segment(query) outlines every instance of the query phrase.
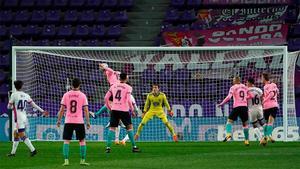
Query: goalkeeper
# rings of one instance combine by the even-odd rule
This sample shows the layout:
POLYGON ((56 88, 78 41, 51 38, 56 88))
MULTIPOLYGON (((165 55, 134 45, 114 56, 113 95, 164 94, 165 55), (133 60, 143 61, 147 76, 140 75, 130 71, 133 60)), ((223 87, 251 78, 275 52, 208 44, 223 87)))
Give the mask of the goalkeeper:
POLYGON ((157 84, 153 84, 152 87, 152 92, 147 95, 147 97, 142 116, 142 122, 139 124, 137 132, 135 136, 136 141, 137 140, 140 134, 142 129, 147 122, 155 116, 161 119, 162 121, 166 126, 169 130, 173 137, 173 139, 176 143, 178 141, 177 136, 175 133, 174 129, 168 121, 166 114, 165 115, 163 108, 163 104, 167 109, 168 111, 170 116, 173 116, 173 113, 171 109, 165 94, 164 93, 159 91, 159 85, 157 84))

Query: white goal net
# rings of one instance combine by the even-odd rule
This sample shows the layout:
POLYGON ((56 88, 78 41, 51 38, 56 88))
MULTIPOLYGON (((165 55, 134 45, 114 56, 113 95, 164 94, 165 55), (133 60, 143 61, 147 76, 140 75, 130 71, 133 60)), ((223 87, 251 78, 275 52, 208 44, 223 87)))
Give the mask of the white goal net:
MULTIPOLYGON (((165 93, 174 112, 174 117, 168 119, 174 127, 179 139, 183 141, 218 141, 224 138, 226 120, 232 108, 232 100, 220 109, 216 105, 225 98, 232 84, 232 77, 236 75, 240 76, 244 84, 248 78, 252 77, 256 80, 255 85, 263 89, 260 76, 262 72, 270 72, 271 80, 276 83, 280 90, 280 111, 274 125, 273 137, 277 140, 293 141, 300 140, 295 106, 294 85, 294 75, 297 52, 288 56, 286 47, 260 47, 197 47, 180 48, 164 47, 106 47, 13 47, 13 80, 24 80, 23 90, 29 94, 38 105, 49 112, 51 116, 47 118, 42 117, 36 111, 29 107, 27 109, 29 120, 27 131, 30 138, 34 140, 62 140, 62 128, 56 128, 57 113, 59 109, 61 97, 68 89, 72 78, 80 78, 82 82, 81 89, 88 97, 90 111, 97 112, 104 104, 104 95, 110 87, 104 74, 99 68, 98 63, 107 63, 111 69, 129 74, 129 80, 133 88, 133 94, 137 102, 138 107, 142 110, 145 102, 146 96, 151 90, 151 83, 159 83, 161 91, 165 93)), ((158 118, 154 118, 146 124, 140 136, 140 141, 170 141, 173 139, 167 129, 158 118)), ((107 113, 91 120, 92 127, 87 132, 87 140, 106 140, 106 125, 109 120, 109 114, 107 113)), ((242 131, 241 122, 237 121, 233 128, 233 140, 243 140, 244 135, 242 131)), ((141 118, 133 118, 134 129, 136 130, 141 118)), ((250 127, 250 139, 255 140, 254 134, 250 127)), ((125 130, 121 130, 121 137, 125 136, 125 130)))

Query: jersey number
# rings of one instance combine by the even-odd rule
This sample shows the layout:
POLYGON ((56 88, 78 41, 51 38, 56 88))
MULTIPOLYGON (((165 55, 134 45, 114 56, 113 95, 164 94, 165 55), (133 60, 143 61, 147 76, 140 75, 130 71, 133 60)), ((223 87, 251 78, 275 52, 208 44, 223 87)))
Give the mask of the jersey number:
POLYGON ((71 107, 70 108, 70 112, 72 113, 76 113, 77 109, 77 102, 74 100, 73 99, 70 103, 71 107))
POLYGON ((272 96, 271 100, 275 100, 275 99, 277 96, 277 92, 275 91, 271 91, 272 94, 273 92, 273 98, 272 96))
POLYGON ((26 100, 19 100, 17 107, 18 110, 22 110, 23 111, 26 107, 26 100))
POLYGON ((259 104, 259 100, 258 95, 255 95, 254 99, 253 97, 252 100, 252 105, 258 105, 259 104))
POLYGON ((245 97, 245 92, 244 91, 240 91, 239 94, 239 95, 242 99, 243 101, 245 97))
POLYGON ((115 97, 116 100, 117 98, 120 102, 121 98, 121 90, 117 90, 115 97))

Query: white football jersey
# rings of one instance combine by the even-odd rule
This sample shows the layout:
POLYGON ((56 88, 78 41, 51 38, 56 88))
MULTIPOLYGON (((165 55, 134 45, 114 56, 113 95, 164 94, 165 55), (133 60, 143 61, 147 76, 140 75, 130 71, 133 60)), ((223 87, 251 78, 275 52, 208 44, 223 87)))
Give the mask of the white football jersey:
POLYGON ((256 87, 249 87, 249 89, 248 87, 249 91, 254 97, 250 99, 248 99, 248 108, 251 109, 255 108, 255 109, 263 107, 262 106, 262 100, 261 100, 263 93, 261 89, 256 87))
POLYGON ((23 121, 21 122, 27 121, 27 116, 26 109, 28 103, 29 105, 32 101, 31 97, 26 93, 25 93, 22 91, 15 91, 11 96, 9 103, 12 107, 15 120, 18 122, 23 121))

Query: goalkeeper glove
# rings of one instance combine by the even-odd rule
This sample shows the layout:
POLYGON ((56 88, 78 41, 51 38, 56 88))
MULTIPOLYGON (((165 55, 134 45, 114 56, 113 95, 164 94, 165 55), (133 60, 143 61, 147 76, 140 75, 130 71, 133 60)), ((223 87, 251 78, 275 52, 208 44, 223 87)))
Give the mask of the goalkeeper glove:
POLYGON ((171 109, 169 112, 169 114, 172 118, 174 114, 174 113, 171 109))

